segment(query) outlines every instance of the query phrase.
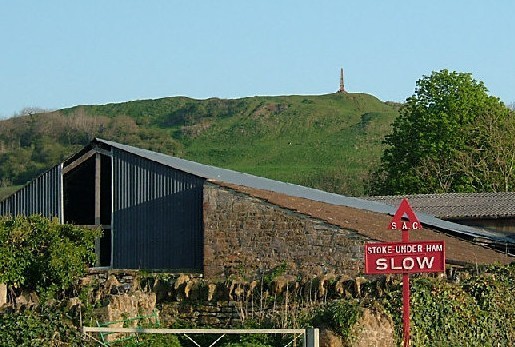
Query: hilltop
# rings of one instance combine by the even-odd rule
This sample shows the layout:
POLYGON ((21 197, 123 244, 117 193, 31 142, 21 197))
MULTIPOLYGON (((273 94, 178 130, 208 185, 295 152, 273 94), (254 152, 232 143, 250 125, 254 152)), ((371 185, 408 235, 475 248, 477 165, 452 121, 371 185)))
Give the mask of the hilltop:
POLYGON ((382 141, 398 111, 397 105, 385 103, 368 94, 338 93, 316 96, 268 96, 233 99, 217 99, 197 100, 185 97, 172 97, 153 100, 143 100, 104 105, 78 106, 53 112, 16 117, 0 121, 0 187, 24 184, 40 173, 58 163, 87 143, 94 136, 153 150, 207 164, 349 195, 362 195, 369 169, 378 163, 383 146, 382 141))

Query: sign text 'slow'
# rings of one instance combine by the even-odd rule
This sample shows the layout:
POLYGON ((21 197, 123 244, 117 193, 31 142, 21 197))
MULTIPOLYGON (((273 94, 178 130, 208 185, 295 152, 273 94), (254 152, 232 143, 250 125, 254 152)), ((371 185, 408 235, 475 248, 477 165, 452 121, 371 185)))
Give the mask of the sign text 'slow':
POLYGON ((432 272, 445 272, 445 249, 443 241, 422 241, 420 242, 411 242, 407 243, 401 242, 375 243, 369 243, 365 244, 365 273, 370 274, 409 273, 432 272))

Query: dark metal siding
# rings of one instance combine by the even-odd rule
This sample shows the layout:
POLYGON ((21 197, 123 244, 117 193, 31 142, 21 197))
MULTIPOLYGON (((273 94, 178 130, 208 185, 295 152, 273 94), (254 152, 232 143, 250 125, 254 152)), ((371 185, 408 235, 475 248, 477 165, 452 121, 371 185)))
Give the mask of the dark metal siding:
POLYGON ((4 200, 0 202, 0 215, 25 215, 40 214, 48 218, 55 217, 61 218, 61 201, 62 173, 61 165, 58 165, 35 179, 21 189, 4 200))
POLYGON ((203 262, 203 213, 203 179, 117 149, 113 149, 113 267, 131 269, 156 269, 202 271, 203 262))

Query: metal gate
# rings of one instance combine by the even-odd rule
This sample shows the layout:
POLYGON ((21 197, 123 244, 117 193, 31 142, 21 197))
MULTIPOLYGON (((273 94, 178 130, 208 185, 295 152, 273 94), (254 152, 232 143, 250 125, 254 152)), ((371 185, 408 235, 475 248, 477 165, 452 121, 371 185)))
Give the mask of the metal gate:
POLYGON ((308 347, 319 347, 319 329, 314 328, 300 329, 156 329, 134 328, 119 328, 97 327, 83 327, 83 333, 89 338, 97 340, 101 346, 109 346, 106 344, 102 344, 99 340, 94 338, 93 334, 97 333, 102 334, 116 333, 135 334, 180 334, 184 336, 199 347, 204 347, 195 341, 191 335, 202 334, 215 334, 220 336, 212 342, 209 347, 215 346, 225 335, 232 334, 289 334, 293 335, 292 340, 284 346, 296 346, 297 339, 301 338, 301 346, 308 347))

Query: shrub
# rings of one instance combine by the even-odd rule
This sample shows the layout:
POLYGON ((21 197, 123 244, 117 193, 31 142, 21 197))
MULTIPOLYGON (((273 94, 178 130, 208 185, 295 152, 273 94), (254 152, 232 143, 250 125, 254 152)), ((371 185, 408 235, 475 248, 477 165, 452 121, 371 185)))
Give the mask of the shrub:
POLYGON ((316 313, 312 321, 314 326, 321 327, 325 327, 329 328, 346 339, 350 338, 351 330, 358 320, 362 312, 358 301, 350 300, 352 301, 340 300, 329 303, 316 313))
POLYGON ((94 240, 101 235, 101 231, 86 229, 71 225, 60 225, 56 219, 50 220, 39 215, 34 215, 29 217, 20 216, 14 217, 0 217, 0 281, 15 289, 34 290, 40 294, 50 292, 69 289, 79 278, 85 274, 88 264, 92 264, 95 259, 94 250, 94 240))
POLYGON ((70 319, 60 310, 55 311, 54 308, 46 307, 42 307, 38 312, 27 310, 20 312, 0 315, 0 344, 3 346, 17 346, 21 347, 28 346, 39 346, 43 347, 58 346, 94 346, 95 344, 85 341, 79 329, 73 325, 70 319))

